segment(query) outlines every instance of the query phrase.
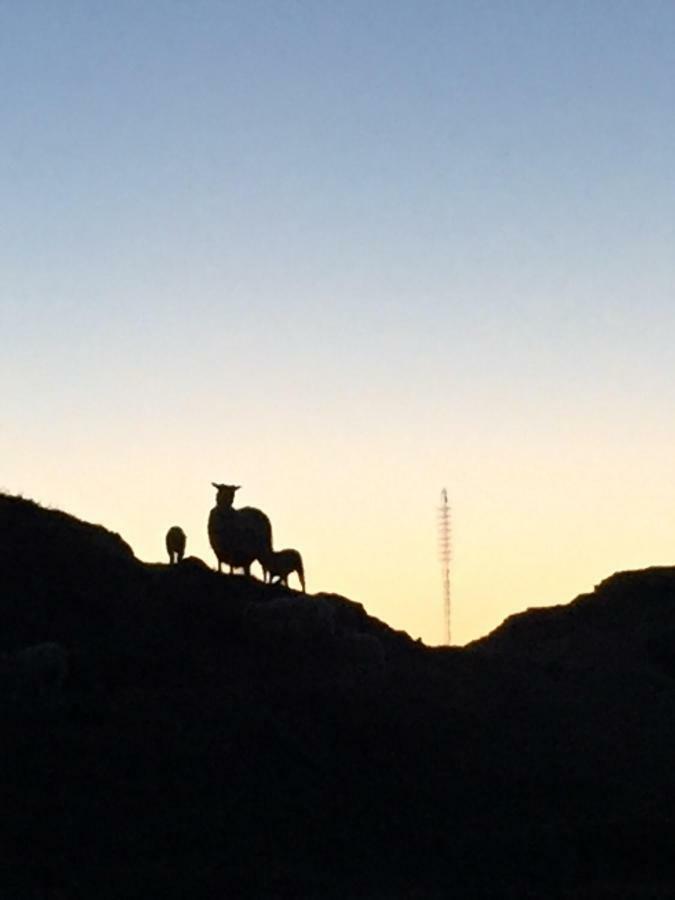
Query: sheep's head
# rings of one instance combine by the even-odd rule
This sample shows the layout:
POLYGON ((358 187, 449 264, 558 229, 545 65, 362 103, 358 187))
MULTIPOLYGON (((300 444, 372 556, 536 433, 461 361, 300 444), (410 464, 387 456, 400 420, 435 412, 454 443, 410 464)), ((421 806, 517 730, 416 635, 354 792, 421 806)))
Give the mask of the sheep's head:
POLYGON ((216 502, 218 507, 225 508, 231 508, 233 503, 235 493, 239 488, 241 486, 236 486, 212 483, 213 487, 215 487, 217 491, 216 502))

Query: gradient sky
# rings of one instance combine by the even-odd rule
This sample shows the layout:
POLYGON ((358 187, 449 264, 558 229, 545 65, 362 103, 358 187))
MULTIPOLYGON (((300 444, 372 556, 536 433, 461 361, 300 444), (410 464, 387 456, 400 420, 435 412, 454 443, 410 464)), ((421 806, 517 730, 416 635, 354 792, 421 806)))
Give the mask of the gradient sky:
POLYGON ((239 503, 260 506, 272 518, 277 546, 297 546, 305 556, 309 589, 343 592, 389 623, 435 644, 444 638, 435 524, 440 489, 447 485, 454 524, 453 638, 463 644, 528 606, 566 602, 616 570, 675 562, 675 3, 616 0, 512 2, 412 0, 114 0, 0 2, 0 486, 120 531, 143 560, 163 559, 167 526, 182 524, 190 551, 213 563, 205 532, 213 481, 242 484, 239 503))

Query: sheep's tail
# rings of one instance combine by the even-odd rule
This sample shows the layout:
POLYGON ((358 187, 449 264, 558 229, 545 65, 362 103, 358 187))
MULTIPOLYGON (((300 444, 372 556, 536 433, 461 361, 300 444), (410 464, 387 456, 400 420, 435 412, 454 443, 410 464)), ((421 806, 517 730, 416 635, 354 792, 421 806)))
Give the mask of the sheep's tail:
POLYGON ((302 559, 298 553, 298 563, 297 572, 301 585, 302 592, 306 594, 306 588, 304 570, 302 559))

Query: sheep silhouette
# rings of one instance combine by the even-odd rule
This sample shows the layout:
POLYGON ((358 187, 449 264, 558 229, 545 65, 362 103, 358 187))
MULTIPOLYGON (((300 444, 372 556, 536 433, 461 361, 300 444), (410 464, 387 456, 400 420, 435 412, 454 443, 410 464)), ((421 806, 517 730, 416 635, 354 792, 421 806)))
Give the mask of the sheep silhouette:
POLYGON ((283 585, 288 586, 289 576, 294 572, 296 572, 300 581, 302 592, 306 592, 304 571, 302 559, 300 554, 297 550, 288 548, 278 551, 271 551, 269 555, 265 558, 263 566, 271 581, 276 577, 283 585))
POLYGON ((222 571, 222 564, 226 563, 230 568, 230 574, 236 568, 242 568, 246 575, 250 575, 251 564, 257 559, 265 571, 265 561, 272 552, 272 529, 268 517, 258 509, 250 507, 233 509, 234 495, 239 486, 212 483, 217 490, 216 505, 210 512, 208 522, 208 534, 210 543, 218 561, 218 571, 222 571))
POLYGON ((166 548, 169 556, 170 564, 181 562, 185 553, 186 541, 186 536, 183 530, 178 526, 172 526, 168 531, 166 535, 166 548))

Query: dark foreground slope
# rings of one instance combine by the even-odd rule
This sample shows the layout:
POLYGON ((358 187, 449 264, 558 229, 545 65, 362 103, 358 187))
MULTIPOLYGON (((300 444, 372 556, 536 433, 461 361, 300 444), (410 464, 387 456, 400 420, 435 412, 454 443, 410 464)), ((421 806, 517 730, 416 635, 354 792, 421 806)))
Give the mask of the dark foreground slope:
POLYGON ((465 650, 429 650, 366 615, 360 605, 327 594, 310 599, 326 614, 312 619, 300 598, 292 624, 264 618, 280 599, 299 595, 238 577, 219 575, 193 560, 172 568, 141 564, 118 536, 17 498, 0 496, 0 650, 6 655, 0 673, 2 812, 0 819, 0 887, 2 896, 21 898, 244 897, 332 898, 551 897, 666 897, 675 887, 673 804, 675 797, 675 570, 619 574, 568 606, 525 613, 465 650), (68 676, 56 701, 1 680, 19 650, 52 641, 68 650, 68 676))

